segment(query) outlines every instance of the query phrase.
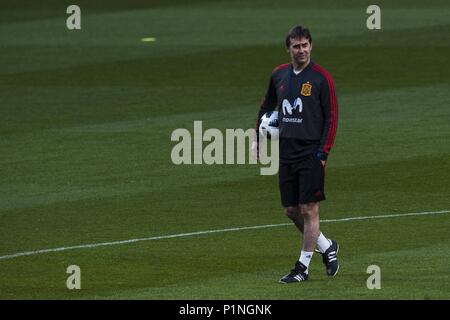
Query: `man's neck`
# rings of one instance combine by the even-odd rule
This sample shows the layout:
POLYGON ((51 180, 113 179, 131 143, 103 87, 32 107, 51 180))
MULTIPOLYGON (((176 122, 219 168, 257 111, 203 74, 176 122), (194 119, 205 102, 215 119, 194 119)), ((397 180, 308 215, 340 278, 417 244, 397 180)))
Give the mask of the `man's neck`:
POLYGON ((308 59, 305 63, 300 65, 295 63, 294 61, 293 63, 293 70, 297 72, 301 72, 310 62, 310 59, 308 59))

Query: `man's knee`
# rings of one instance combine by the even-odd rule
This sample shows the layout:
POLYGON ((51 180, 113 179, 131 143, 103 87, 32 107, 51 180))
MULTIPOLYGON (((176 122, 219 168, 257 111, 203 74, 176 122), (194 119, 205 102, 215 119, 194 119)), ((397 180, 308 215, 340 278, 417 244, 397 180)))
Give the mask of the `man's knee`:
POLYGON ((292 220, 299 216, 300 214, 300 208, 296 206, 288 206, 290 207, 285 207, 285 212, 286 216, 292 220))
POLYGON ((300 212, 302 215, 303 216, 310 216, 318 213, 319 203, 317 202, 310 202, 312 203, 302 204, 300 206, 300 212))

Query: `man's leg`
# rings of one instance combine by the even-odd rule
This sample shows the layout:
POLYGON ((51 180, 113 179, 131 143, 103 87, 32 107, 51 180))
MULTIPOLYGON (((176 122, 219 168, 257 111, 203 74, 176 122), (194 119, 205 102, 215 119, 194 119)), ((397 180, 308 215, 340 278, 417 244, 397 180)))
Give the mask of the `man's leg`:
POLYGON ((302 269, 303 273, 308 274, 309 265, 311 261, 318 238, 320 233, 319 226, 320 221, 319 218, 319 202, 313 202, 306 204, 300 204, 299 209, 302 223, 303 235, 303 244, 299 260, 300 269, 302 269))
MULTIPOLYGON (((279 282, 284 283, 288 283, 299 282, 308 280, 307 267, 299 259, 290 273, 282 277, 279 282)), ((298 230, 302 233, 304 232, 304 225, 303 216, 301 215, 301 211, 299 206, 286 206, 285 209, 285 213, 290 220, 294 223, 298 230)))
MULTIPOLYGON (((286 216, 293 222, 299 231, 303 234, 304 230, 304 220, 303 216, 301 212, 301 206, 290 206, 284 208, 286 216)), ((330 247, 331 243, 331 241, 324 236, 319 229, 319 236, 316 244, 318 249, 321 253, 323 253, 330 247)))
POLYGON ((303 234, 304 230, 304 225, 303 216, 301 215, 301 211, 300 207, 294 206, 288 206, 290 207, 285 207, 285 213, 288 218, 293 222, 299 231, 303 234))
POLYGON ((316 244, 319 232, 318 203, 310 203, 312 204, 297 206, 289 206, 285 208, 285 213, 294 223, 301 233, 303 233, 303 248, 301 251, 301 255, 294 268, 291 272, 283 277, 280 282, 284 283, 299 282, 308 280, 308 269, 316 244))
POLYGON ((335 276, 339 269, 339 264, 337 260, 337 256, 339 249, 338 243, 334 240, 330 240, 324 237, 320 230, 319 206, 319 202, 302 205, 300 206, 302 215, 304 220, 304 238, 303 247, 300 260, 304 265, 309 266, 310 258, 313 254, 310 254, 314 249, 317 243, 319 247, 326 248, 323 252, 320 250, 326 269, 327 275, 331 276, 335 276))
POLYGON ((297 228, 303 235, 303 244, 300 257, 291 273, 279 280, 283 283, 296 282, 304 281, 308 279, 308 268, 316 245, 320 248, 330 248, 322 253, 324 262, 327 267, 327 275, 335 275, 339 267, 335 258, 338 250, 337 243, 333 240, 329 240, 320 232, 319 201, 306 204, 297 206, 291 206, 285 207, 285 213, 290 220, 294 223, 297 228))
POLYGON ((309 252, 313 252, 316 246, 317 241, 320 234, 319 204, 318 202, 311 202, 313 203, 304 204, 300 205, 300 209, 301 215, 303 219, 303 228, 304 232, 303 243, 303 251, 309 252))

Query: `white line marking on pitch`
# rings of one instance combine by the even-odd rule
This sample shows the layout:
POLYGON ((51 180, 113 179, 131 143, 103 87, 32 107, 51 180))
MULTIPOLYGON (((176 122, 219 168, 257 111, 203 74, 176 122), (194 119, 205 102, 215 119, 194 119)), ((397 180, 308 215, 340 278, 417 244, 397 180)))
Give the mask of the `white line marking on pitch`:
MULTIPOLYGON (((167 235, 118 241, 97 243, 56 248, 36 250, 0 256, 0 260, 12 259, 17 257, 34 255, 44 253, 66 251, 75 249, 94 248, 104 246, 111 246, 138 242, 184 237, 216 233, 220 233, 245 230, 260 229, 293 225, 290 223, 284 223, 282 224, 274 224, 254 226, 223 229, 202 231, 196 232, 167 235)), ((373 216, 353 217, 337 219, 321 220, 321 223, 342 222, 357 220, 363 220, 387 218, 401 217, 410 216, 431 215, 450 213, 450 210, 444 210, 442 211, 420 212, 416 213, 394 214, 377 215, 373 216)))

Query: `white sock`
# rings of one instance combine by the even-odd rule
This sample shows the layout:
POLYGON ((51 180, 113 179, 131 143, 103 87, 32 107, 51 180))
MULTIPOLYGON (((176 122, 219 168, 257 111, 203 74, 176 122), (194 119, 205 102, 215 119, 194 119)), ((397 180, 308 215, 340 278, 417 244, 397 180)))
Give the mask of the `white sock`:
POLYGON ((323 233, 320 233, 320 234, 317 241, 317 247, 320 252, 323 253, 331 246, 331 241, 324 236, 323 233))
POLYGON ((302 250, 301 253, 299 260, 307 269, 306 269, 305 273, 308 274, 308 271, 309 265, 313 255, 313 252, 307 252, 302 250))

